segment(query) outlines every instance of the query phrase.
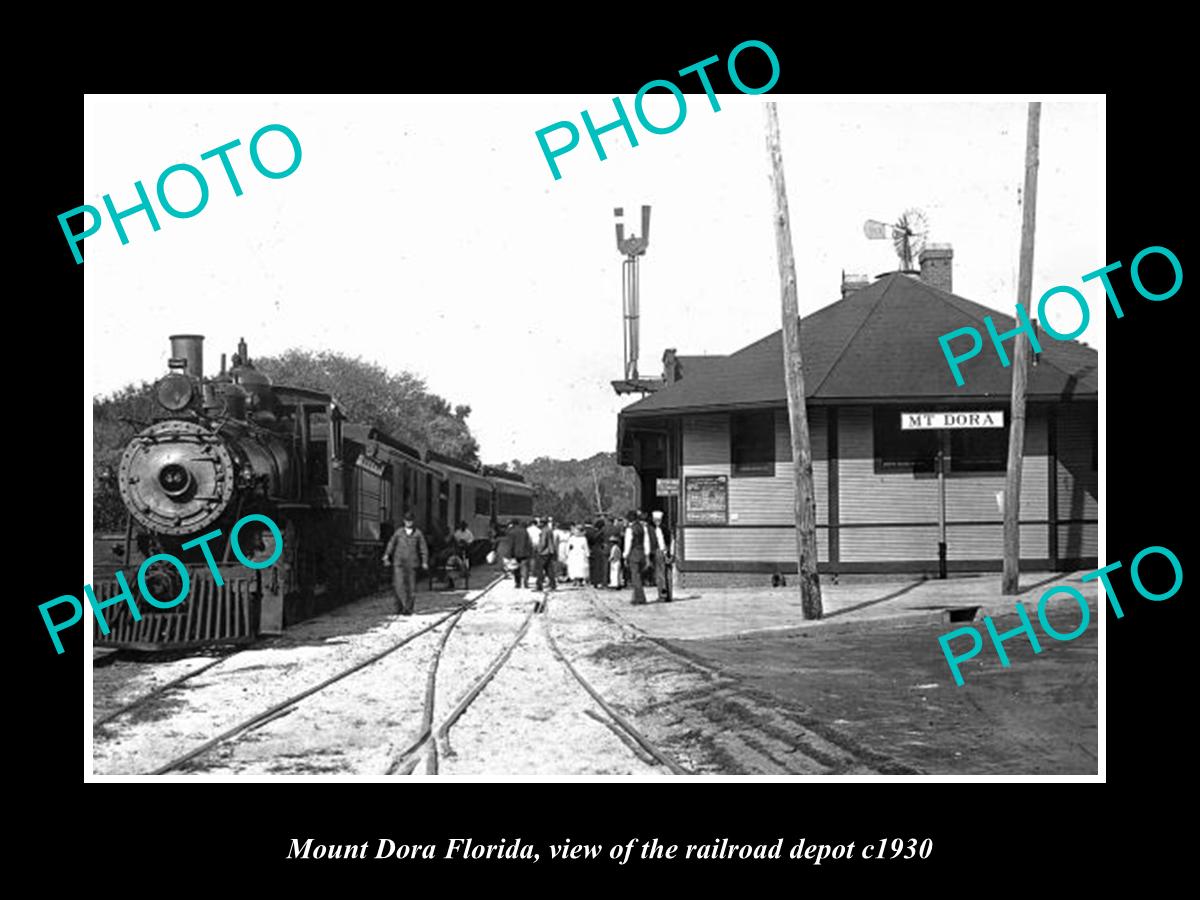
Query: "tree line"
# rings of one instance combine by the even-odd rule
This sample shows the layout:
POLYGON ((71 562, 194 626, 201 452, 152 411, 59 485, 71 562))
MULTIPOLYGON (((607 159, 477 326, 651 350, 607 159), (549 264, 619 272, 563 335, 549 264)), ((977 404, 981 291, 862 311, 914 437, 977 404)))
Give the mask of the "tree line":
POLYGON ((598 515, 623 514, 635 505, 636 480, 632 469, 617 464, 616 453, 602 452, 585 459, 562 460, 539 456, 526 464, 516 460, 502 467, 522 475, 534 490, 534 514, 553 516, 556 520, 578 522, 594 520, 598 515))

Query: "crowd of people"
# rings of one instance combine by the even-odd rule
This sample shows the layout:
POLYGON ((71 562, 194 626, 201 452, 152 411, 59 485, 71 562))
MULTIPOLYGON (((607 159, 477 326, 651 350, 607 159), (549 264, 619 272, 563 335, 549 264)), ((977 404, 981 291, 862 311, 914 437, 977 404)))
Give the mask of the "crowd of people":
POLYGON ((632 605, 646 604, 645 583, 653 583, 660 601, 671 601, 670 569, 673 559, 669 529, 664 526, 662 511, 654 511, 649 517, 643 511, 631 510, 626 517, 601 517, 590 523, 556 523, 553 517, 536 517, 525 522, 512 519, 495 543, 494 557, 513 578, 516 588, 527 589, 532 578, 535 590, 556 590, 560 578, 580 587, 588 583, 593 587, 619 590, 632 586, 632 605))
MULTIPOLYGON (((632 587, 632 605, 647 604, 645 585, 653 585, 660 602, 671 602, 671 567, 673 560, 670 531, 663 523, 663 512, 656 510, 650 516, 633 509, 624 517, 600 517, 590 523, 557 522, 551 517, 536 517, 526 521, 511 520, 506 527, 493 522, 492 553, 487 554, 489 562, 499 562, 519 589, 528 589, 533 579, 535 591, 556 590, 561 580, 580 587, 620 590, 632 587)), ((434 553, 411 512, 403 513, 403 525, 387 538, 382 562, 393 567, 393 584, 398 615, 413 615, 417 573, 434 567, 443 572, 452 590, 454 574, 470 572, 470 551, 477 538, 465 521, 459 523, 447 541, 434 536, 434 553)))

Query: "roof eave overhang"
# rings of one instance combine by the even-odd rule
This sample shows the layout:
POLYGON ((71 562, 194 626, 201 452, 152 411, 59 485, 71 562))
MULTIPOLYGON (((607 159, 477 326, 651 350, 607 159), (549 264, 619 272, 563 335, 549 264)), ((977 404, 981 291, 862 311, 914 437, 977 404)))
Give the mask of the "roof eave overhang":
MULTIPOLYGON (((835 406, 874 405, 908 403, 943 404, 964 404, 984 402, 1007 402, 1012 398, 1008 392, 992 394, 948 395, 932 395, 853 397, 807 397, 807 406, 835 406)), ((627 409, 619 412, 619 419, 642 419, 786 407, 786 399, 699 405, 694 406, 640 410, 627 409)), ((1040 403, 1097 401, 1098 394, 1094 392, 1076 392, 1069 395, 1047 394, 1027 394, 1027 401, 1040 403)))

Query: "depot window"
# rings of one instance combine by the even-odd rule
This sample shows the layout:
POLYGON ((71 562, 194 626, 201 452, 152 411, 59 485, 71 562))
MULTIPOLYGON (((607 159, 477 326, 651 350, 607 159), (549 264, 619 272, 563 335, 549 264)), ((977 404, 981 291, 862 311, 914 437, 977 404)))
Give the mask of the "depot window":
POLYGON ((874 412, 874 446, 875 470, 876 474, 905 472, 920 473, 934 473, 940 434, 935 430, 901 430, 901 409, 889 407, 875 407, 874 412))
POLYGON ((950 432, 950 443, 949 472, 997 472, 1002 473, 1006 472, 1009 437, 1008 418, 1006 415, 1004 428, 983 428, 955 429, 950 432))
POLYGON ((730 423, 731 460, 732 465, 731 472, 733 476, 775 476, 775 434, 774 411, 768 411, 733 414, 730 423))

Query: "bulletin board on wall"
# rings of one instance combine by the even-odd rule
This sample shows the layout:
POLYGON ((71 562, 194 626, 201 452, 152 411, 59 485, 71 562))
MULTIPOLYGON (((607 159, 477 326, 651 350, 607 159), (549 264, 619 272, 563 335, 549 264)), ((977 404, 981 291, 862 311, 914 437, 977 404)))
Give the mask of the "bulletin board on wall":
POLYGON ((728 475, 704 475, 702 476, 689 476, 684 479, 684 523, 690 525, 728 525, 728 475))

